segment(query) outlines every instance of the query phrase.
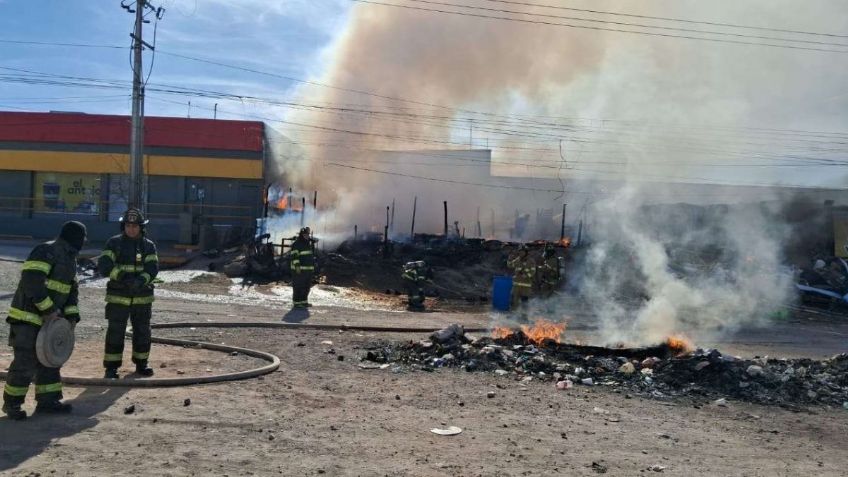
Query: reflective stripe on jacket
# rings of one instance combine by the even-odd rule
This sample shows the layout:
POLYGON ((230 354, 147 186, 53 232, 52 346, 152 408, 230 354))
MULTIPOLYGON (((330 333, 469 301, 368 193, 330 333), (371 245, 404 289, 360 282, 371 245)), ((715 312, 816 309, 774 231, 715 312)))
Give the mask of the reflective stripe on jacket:
POLYGON ((41 327, 42 317, 56 311, 75 323, 79 319, 78 298, 78 286, 76 278, 76 259, 78 252, 61 238, 35 246, 22 266, 21 276, 8 313, 7 322, 26 323, 41 327))

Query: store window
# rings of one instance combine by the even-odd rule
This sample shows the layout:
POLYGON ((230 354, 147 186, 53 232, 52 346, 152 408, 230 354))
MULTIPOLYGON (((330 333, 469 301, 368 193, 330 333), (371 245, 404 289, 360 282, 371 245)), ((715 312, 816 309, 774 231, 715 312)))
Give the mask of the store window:
POLYGON ((34 186, 35 212, 69 213, 95 215, 99 213, 100 190, 101 188, 100 175, 95 174, 35 172, 34 186))

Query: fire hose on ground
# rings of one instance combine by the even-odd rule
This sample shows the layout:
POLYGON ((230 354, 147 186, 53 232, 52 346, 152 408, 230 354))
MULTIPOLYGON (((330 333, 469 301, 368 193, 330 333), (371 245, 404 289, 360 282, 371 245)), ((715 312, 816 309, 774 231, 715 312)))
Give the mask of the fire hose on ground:
MULTIPOLYGON (((191 376, 175 378, 141 378, 113 379, 67 376, 62 376, 62 383, 70 385, 114 387, 160 387, 181 386, 222 382, 248 379, 271 373, 278 369, 280 364, 279 357, 263 351, 226 345, 183 339, 152 337, 152 343, 187 347, 230 353, 234 352, 268 361, 264 366, 242 371, 204 376, 191 376)), ((168 323, 151 324, 152 329, 203 328, 276 328, 292 330, 358 331, 369 332, 419 333, 430 333, 439 331, 439 328, 426 327, 397 327, 306 324, 271 322, 176 322, 168 323)), ((468 328, 465 332, 487 332, 488 328, 468 328)), ((0 378, 6 379, 8 373, 0 370, 0 378)))

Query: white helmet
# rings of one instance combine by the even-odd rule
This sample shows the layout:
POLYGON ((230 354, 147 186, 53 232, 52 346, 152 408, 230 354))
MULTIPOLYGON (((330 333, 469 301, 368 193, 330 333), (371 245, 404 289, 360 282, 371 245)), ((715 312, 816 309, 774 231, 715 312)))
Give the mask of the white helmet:
POLYGON ((819 270, 825 268, 826 264, 825 264, 824 260, 819 259, 815 261, 813 269, 815 270, 819 270))

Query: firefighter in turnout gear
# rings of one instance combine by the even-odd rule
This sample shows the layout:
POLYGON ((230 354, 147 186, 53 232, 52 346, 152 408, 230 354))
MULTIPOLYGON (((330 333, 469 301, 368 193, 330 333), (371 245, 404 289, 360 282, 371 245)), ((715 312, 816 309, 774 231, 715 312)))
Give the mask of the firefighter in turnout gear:
POLYGON ((67 319, 74 327, 80 318, 78 306, 78 286, 76 278, 76 258, 86 240, 86 228, 81 222, 71 221, 64 224, 57 239, 36 246, 23 264, 21 278, 11 303, 6 322, 10 324, 9 344, 13 349, 13 357, 4 389, 3 411, 13 420, 22 420, 28 416, 21 408, 31 382, 35 378, 36 413, 66 413, 71 411, 71 405, 60 401, 63 397, 60 368, 46 367, 39 362, 36 351, 36 339, 41 326, 49 320, 67 319))
POLYGON ((408 296, 408 309, 412 311, 424 311, 425 293, 422 284, 431 281, 429 269, 424 261, 415 261, 406 263, 403 268, 402 277, 408 296))
POLYGON ((147 367, 151 345, 151 328, 152 304, 154 300, 153 281, 158 274, 159 266, 155 243, 144 236, 144 227, 148 222, 137 208, 129 208, 120 219, 121 234, 109 238, 98 260, 98 270, 101 275, 108 277, 105 315, 108 322, 105 344, 104 360, 105 378, 116 379, 122 362, 124 346, 124 337, 128 319, 132 325, 132 360, 136 367, 136 373, 142 376, 153 376, 153 369, 147 367))
POLYGON ((545 247, 540 259, 537 271, 538 287, 541 297, 550 297, 559 285, 560 280, 559 273, 559 265, 554 246, 549 243, 545 247))
POLYGON ((292 244, 290 254, 290 263, 292 276, 293 304, 293 308, 305 308, 311 306, 308 299, 312 284, 315 271, 314 243, 316 240, 310 237, 311 231, 309 227, 303 227, 300 231, 292 244))
POLYGON ((532 290, 535 279, 536 265, 533 259, 529 256, 529 252, 526 245, 521 245, 517 255, 508 261, 508 267, 513 270, 512 306, 516 307, 520 304, 528 301, 532 294, 532 290))

